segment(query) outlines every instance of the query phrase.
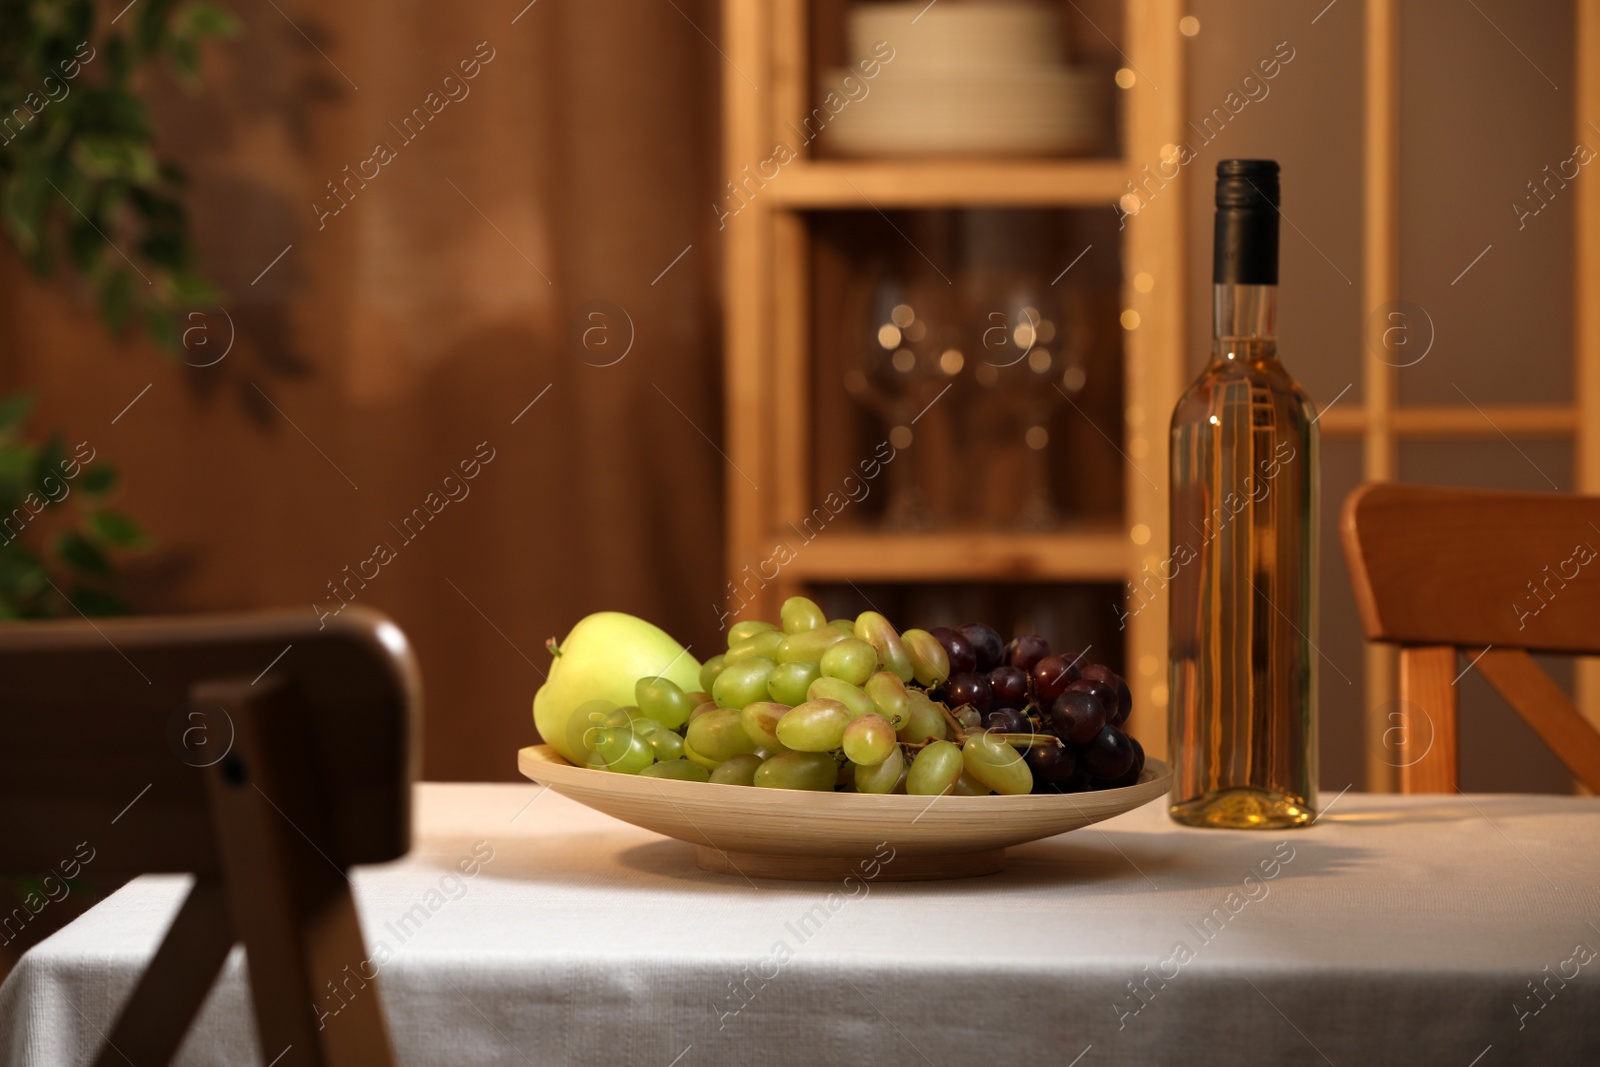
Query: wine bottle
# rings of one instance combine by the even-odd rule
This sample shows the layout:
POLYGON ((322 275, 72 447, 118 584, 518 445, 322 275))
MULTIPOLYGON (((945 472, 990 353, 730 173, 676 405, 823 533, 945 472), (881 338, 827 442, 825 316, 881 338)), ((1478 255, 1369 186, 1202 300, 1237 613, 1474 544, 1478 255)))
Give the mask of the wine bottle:
POLYGON ((1318 429, 1311 400, 1279 360, 1274 323, 1278 271, 1279 167, 1273 160, 1224 160, 1217 167, 1214 261, 1214 337, 1209 364, 1176 404, 1171 426, 1170 548, 1169 689, 1174 780, 1169 812, 1176 822, 1205 827, 1278 828, 1305 825, 1315 818, 1317 661, 1315 641, 1319 473, 1318 429))

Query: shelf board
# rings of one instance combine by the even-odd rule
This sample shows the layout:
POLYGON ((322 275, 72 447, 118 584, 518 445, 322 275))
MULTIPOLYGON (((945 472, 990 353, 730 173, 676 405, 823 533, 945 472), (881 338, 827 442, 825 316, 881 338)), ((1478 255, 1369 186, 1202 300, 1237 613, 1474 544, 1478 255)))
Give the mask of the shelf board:
POLYGON ((993 161, 975 160, 926 160, 794 161, 756 193, 783 207, 803 209, 871 209, 949 207, 968 205, 1024 206, 1111 206, 1126 189, 1127 172, 1123 161, 1115 159, 993 161))
POLYGON ((1050 533, 941 532, 933 533, 860 532, 823 533, 812 542, 795 545, 796 554, 784 569, 806 581, 1049 581, 1124 580, 1133 557, 1129 540, 1120 527, 1107 523, 1050 533))
MULTIPOLYGON (((1477 408, 1465 405, 1399 406, 1388 412, 1387 419, 1393 434, 1409 437, 1464 438, 1510 435, 1529 437, 1571 436, 1578 431, 1581 421, 1577 407, 1567 404, 1531 404, 1527 405, 1483 405, 1477 408)), ((1367 409, 1353 403, 1324 410, 1318 421, 1326 434, 1359 435, 1368 430, 1369 420, 1367 409)))

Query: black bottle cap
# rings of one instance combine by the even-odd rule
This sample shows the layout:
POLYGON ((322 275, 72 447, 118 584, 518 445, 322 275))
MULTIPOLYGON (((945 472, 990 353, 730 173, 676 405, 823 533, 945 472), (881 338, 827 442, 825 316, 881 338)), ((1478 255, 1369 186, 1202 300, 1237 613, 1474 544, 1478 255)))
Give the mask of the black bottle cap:
POLYGON ((1213 282, 1219 284, 1278 284, 1279 189, 1279 165, 1273 160, 1230 159, 1218 162, 1215 201, 1214 261, 1213 282))

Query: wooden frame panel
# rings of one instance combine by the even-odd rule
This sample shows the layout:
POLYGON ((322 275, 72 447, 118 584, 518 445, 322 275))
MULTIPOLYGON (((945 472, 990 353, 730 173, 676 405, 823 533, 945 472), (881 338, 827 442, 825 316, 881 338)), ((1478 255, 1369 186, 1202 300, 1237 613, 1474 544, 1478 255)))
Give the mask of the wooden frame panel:
MULTIPOLYGON (((1363 203, 1363 308, 1374 309, 1398 298, 1399 125, 1399 13, 1396 0, 1366 0, 1363 203)), ((1391 481, 1396 477, 1398 449, 1392 419, 1396 386, 1395 370, 1368 346, 1363 353, 1363 475, 1367 482, 1391 481)), ((1394 776, 1381 745, 1370 743, 1385 731, 1384 708, 1396 691, 1396 661, 1393 649, 1369 643, 1364 661, 1366 789, 1382 793, 1394 789, 1394 776)))
MULTIPOLYGON (((1600 495, 1600 190, 1595 183, 1583 183, 1576 191, 1575 250, 1575 331, 1576 467, 1578 492, 1600 495)), ((1575 137, 1587 144, 1593 133, 1588 121, 1600 116, 1600 0, 1577 0, 1575 137)), ((1600 727, 1600 659, 1586 658, 1577 663, 1577 703, 1588 721, 1600 727)))
MULTIPOLYGON (((1139 426, 1124 426, 1125 451, 1142 456, 1143 474, 1130 462, 1123 473, 1128 515, 1125 531, 1128 579, 1135 579, 1148 564, 1156 574, 1169 553, 1167 421, 1187 383, 1184 246, 1185 219, 1176 202, 1128 217, 1124 253, 1124 305, 1139 314, 1138 327, 1127 333, 1124 350, 1125 396, 1128 409, 1140 412, 1139 426), (1147 294, 1136 291, 1131 282, 1138 273, 1150 273, 1155 283, 1147 294)), ((1126 99, 1124 144, 1131 178, 1146 162, 1162 160, 1164 147, 1183 141, 1182 40, 1177 27, 1184 10, 1180 0, 1129 0, 1126 11, 1129 59, 1165 90, 1157 91, 1136 82, 1126 99)), ((1127 679, 1138 707, 1150 709, 1139 724, 1138 737, 1151 756, 1168 759, 1167 600, 1157 597, 1131 618, 1127 640, 1127 679), (1139 665, 1153 662, 1158 670, 1144 675, 1139 665)), ((1189 175, 1189 180, 1205 180, 1203 175, 1189 175)))
MULTIPOLYGON (((724 440, 732 471, 726 477, 725 552, 730 576, 737 576, 742 566, 758 560, 768 511, 760 486, 774 484, 776 471, 768 427, 772 424, 770 363, 765 342, 772 320, 772 296, 768 280, 772 259, 771 198, 758 194, 726 225, 725 281, 724 440)), ((722 31, 729 60, 722 83, 723 111, 724 171, 730 181, 766 156, 772 94, 762 92, 761 85, 772 89, 772 64, 768 50, 770 6, 745 0, 723 0, 722 31)), ((760 596, 752 608, 764 614, 774 614, 760 596)))

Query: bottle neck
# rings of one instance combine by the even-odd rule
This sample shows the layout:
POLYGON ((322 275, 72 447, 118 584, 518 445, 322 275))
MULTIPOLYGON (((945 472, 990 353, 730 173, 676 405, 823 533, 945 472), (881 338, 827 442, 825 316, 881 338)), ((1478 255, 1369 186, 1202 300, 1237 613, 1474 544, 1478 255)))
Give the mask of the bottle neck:
POLYGON ((1276 351, 1275 319, 1276 285, 1220 283, 1214 285, 1214 358, 1231 359, 1247 351, 1252 358, 1273 357, 1276 351))

